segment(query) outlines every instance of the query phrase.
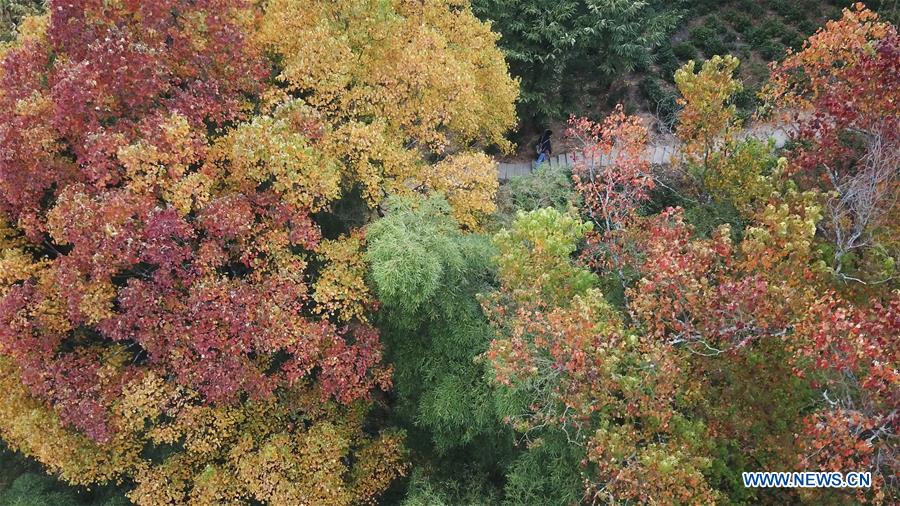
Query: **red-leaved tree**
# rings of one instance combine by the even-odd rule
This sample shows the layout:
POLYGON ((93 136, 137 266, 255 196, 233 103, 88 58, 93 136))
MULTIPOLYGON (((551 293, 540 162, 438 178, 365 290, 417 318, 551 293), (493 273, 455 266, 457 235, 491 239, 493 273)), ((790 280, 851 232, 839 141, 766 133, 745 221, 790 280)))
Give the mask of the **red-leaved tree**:
POLYGON ((790 113, 797 129, 798 148, 794 152, 791 169, 807 183, 822 188, 827 196, 824 207, 825 218, 818 226, 833 245, 831 267, 842 280, 866 283, 889 281, 895 274, 893 266, 896 260, 897 214, 896 206, 900 193, 900 45, 900 35, 895 27, 859 3, 845 10, 840 20, 831 21, 807 40, 800 52, 789 52, 784 61, 773 66, 772 77, 767 93, 773 105, 790 113))
POLYGON ((584 199, 584 210, 598 229, 588 235, 589 250, 585 255, 595 267, 615 270, 622 278, 624 246, 623 232, 632 222, 638 207, 647 201, 655 184, 646 155, 648 131, 639 118, 625 115, 621 105, 601 123, 596 123, 584 118, 571 118, 567 135, 575 141, 580 151, 576 157, 573 175, 576 189, 584 199))

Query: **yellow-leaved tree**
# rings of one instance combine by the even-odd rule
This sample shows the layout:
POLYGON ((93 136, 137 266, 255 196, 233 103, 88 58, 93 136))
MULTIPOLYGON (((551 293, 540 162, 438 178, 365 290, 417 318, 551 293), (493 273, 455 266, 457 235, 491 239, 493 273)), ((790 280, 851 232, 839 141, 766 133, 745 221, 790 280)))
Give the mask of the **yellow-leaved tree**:
POLYGON ((743 89, 742 84, 732 76, 741 62, 731 55, 721 56, 716 55, 704 62, 699 72, 693 59, 677 71, 674 76, 676 85, 682 96, 677 102, 683 107, 678 116, 677 137, 682 142, 681 154, 686 173, 694 179, 695 186, 703 192, 710 176, 718 172, 718 166, 727 155, 734 141, 734 135, 742 126, 736 115, 736 108, 731 103, 732 96, 743 89))
POLYGON ((279 56, 279 92, 302 96, 307 103, 323 113, 329 152, 347 164, 351 181, 360 185, 369 203, 380 202, 384 192, 401 193, 422 187, 447 194, 462 224, 476 228, 479 219, 494 209, 493 198, 497 187, 491 160, 468 151, 474 146, 494 144, 506 149, 510 146, 504 135, 516 123, 514 104, 519 89, 509 77, 507 66, 496 46, 497 35, 473 15, 466 0, 316 0, 310 1, 274 0, 269 3, 257 38, 262 45, 279 56), (423 162, 433 159, 446 160, 434 167, 423 162), (434 183, 438 178, 454 180, 449 184, 434 183))

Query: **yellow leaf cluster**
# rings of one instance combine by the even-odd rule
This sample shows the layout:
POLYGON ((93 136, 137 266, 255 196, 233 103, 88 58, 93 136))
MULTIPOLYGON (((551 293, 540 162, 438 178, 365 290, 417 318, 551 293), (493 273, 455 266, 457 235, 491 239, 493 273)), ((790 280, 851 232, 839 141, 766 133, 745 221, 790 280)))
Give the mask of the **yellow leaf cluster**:
POLYGON ((387 433, 382 435, 375 444, 369 444, 360 449, 356 454, 356 462, 351 477, 354 488, 356 503, 376 504, 376 498, 390 485, 393 478, 406 472, 408 465, 405 459, 406 452, 403 435, 392 433, 387 433))
POLYGON ((740 245, 742 256, 736 267, 746 272, 757 272, 769 281, 769 290, 796 314, 806 312, 810 298, 823 288, 823 282, 826 278, 827 268, 817 249, 816 240, 817 226, 823 215, 819 192, 814 190, 800 191, 792 180, 778 179, 788 161, 782 158, 773 174, 765 178, 771 192, 768 200, 760 200, 748 214, 751 224, 745 231, 745 238, 740 245))
POLYGON ((79 307, 80 311, 86 315, 89 324, 95 324, 114 315, 112 308, 114 299, 116 296, 116 289, 109 281, 96 281, 86 284, 79 307))
MULTIPOLYGON (((766 205, 774 195, 777 184, 784 169, 780 164, 769 174, 771 165, 773 149, 769 144, 753 140, 749 140, 729 146, 729 152, 716 157, 715 170, 706 172, 705 186, 714 197, 720 201, 731 202, 742 215, 750 216, 761 206, 766 205)), ((786 161, 782 159, 779 163, 783 165, 786 161)))
POLYGON ((701 69, 697 71, 695 62, 691 60, 676 72, 674 78, 677 87, 682 96, 678 102, 683 108, 679 115, 679 121, 676 134, 683 145, 682 151, 688 163, 705 167, 709 164, 714 153, 731 141, 733 135, 740 127, 740 122, 736 117, 736 109, 730 102, 731 97, 742 89, 742 84, 732 76, 740 64, 738 59, 730 55, 722 56, 717 55, 704 62, 701 69))
POLYGON ((0 215, 0 296, 4 295, 13 284, 30 278, 46 267, 47 262, 43 260, 36 260, 23 248, 24 242, 16 230, 0 215))
POLYGON ((242 124, 225 137, 217 148, 226 155, 229 163, 228 180, 237 187, 268 185, 288 203, 302 209, 317 211, 325 209, 331 201, 340 196, 341 171, 338 162, 313 146, 308 138, 293 125, 290 115, 294 108, 301 105, 297 102, 290 102, 278 108, 273 115, 256 117, 252 122, 242 124))
POLYGON ((320 257, 327 262, 314 286, 314 298, 317 303, 316 310, 345 322, 352 320, 366 321, 365 308, 371 301, 371 294, 365 282, 367 267, 363 255, 363 238, 360 232, 331 241, 324 241, 319 248, 320 257))
POLYGON ((0 295, 6 294, 10 286, 17 282, 25 280, 30 278, 45 266, 46 262, 41 261, 35 262, 33 257, 20 248, 3 248, 0 252, 0 295))
POLYGON ((302 2, 294 0, 274 0, 268 3, 259 33, 259 42, 284 58, 280 79, 292 89, 303 93, 311 104, 327 112, 332 120, 342 121, 378 118, 387 121, 390 136, 399 136, 402 140, 440 152, 453 141, 464 142, 478 141, 507 145, 503 135, 515 122, 514 102, 518 86, 509 78, 506 64, 495 44, 497 39, 486 24, 476 19, 467 4, 454 0, 315 0, 302 2))
POLYGON ((164 199, 184 215, 200 207, 209 200, 212 181, 206 174, 188 171, 190 166, 200 161, 201 155, 196 148, 197 139, 186 118, 180 114, 174 113, 161 125, 163 133, 161 139, 165 146, 157 146, 142 140, 120 148, 117 153, 117 158, 124 168, 128 187, 133 192, 140 195, 162 193, 164 199))
POLYGON ((495 197, 499 186, 496 171, 496 166, 492 159, 483 153, 463 153, 449 157, 436 165, 425 175, 425 181, 430 190, 443 193, 452 207, 454 215, 460 224, 472 230, 477 230, 481 221, 496 210, 495 197))
POLYGON ((29 41, 41 41, 46 40, 47 30, 49 26, 50 18, 49 14, 25 16, 16 28, 17 36, 15 40, 5 43, 0 43, 0 60, 4 57, 6 52, 12 48, 20 46, 29 41))
POLYGON ((385 123, 381 121, 366 123, 354 120, 339 126, 332 132, 328 133, 323 141, 325 151, 342 160, 346 168, 345 178, 349 184, 358 184, 367 203, 373 207, 379 204, 387 193, 394 194, 403 194, 409 192, 408 180, 426 169, 416 152, 405 149, 398 139, 390 134, 385 123))
MULTIPOLYGON (((238 407, 205 407, 189 405, 178 410, 174 420, 154 430, 154 441, 158 443, 184 442, 182 451, 172 454, 159 464, 144 463, 135 474, 137 485, 128 497, 138 505, 151 506, 187 503, 201 505, 264 503, 268 504, 347 505, 368 502, 406 469, 402 436, 390 433, 371 439, 361 434, 361 405, 345 409, 322 403, 318 392, 303 390, 279 401, 248 402, 238 407), (293 419, 296 409, 305 412, 302 420, 293 419), (350 456, 356 461, 351 470, 347 462, 350 456)), ((164 398, 159 396, 139 406, 153 405, 164 398)))
POLYGON ((256 450, 243 452, 237 464, 237 473, 256 499, 271 504, 326 504, 338 506, 349 505, 354 496, 344 485, 341 475, 344 470, 342 459, 349 450, 350 442, 335 425, 325 422, 314 426, 307 432, 299 434, 278 434, 270 438, 256 450))

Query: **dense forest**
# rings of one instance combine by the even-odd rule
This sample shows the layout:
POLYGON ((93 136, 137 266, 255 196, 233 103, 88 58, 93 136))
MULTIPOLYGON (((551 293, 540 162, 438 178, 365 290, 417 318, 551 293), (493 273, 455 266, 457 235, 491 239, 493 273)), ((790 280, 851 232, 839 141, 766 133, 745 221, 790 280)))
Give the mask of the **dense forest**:
POLYGON ((0 0, 0 505, 363 505, 438 506, 638 504, 899 504, 900 500, 900 40, 897 1, 679 0, 0 0), (556 144, 579 152, 572 167, 535 166, 532 174, 500 181, 497 159, 533 154, 534 134, 551 125, 556 144), (870 487, 746 487, 742 473, 756 471, 866 472, 870 487), (663 134, 673 138, 674 156, 660 164, 645 156, 663 134), (757 124, 787 131, 786 143, 748 133, 757 124))

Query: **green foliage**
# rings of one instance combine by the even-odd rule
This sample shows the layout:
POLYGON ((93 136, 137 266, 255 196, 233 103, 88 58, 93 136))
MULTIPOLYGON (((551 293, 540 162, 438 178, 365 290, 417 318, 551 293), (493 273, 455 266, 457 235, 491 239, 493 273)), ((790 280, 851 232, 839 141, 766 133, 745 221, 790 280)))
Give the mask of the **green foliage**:
POLYGON ((492 259, 496 253, 488 239, 480 235, 462 233, 446 202, 438 196, 426 199, 388 199, 386 216, 368 227, 366 257, 375 291, 382 304, 378 319, 387 358, 394 366, 394 402, 392 412, 395 422, 407 429, 409 445, 418 457, 417 466, 409 482, 405 505, 436 504, 494 504, 500 492, 488 476, 503 476, 505 464, 514 453, 512 432, 500 420, 495 396, 486 377, 485 366, 475 358, 485 352, 494 334, 475 295, 489 290, 494 276, 492 259))
POLYGON ((798 23, 797 27, 800 32, 807 37, 814 34, 818 30, 819 26, 816 22, 807 19, 802 21, 798 23))
POLYGON ((752 46, 756 49, 764 52, 766 47, 778 44, 793 44, 797 42, 798 34, 782 22, 773 18, 769 18, 748 33, 748 39, 752 46))
MULTIPOLYGON (((787 48, 799 49, 804 39, 817 31, 827 19, 841 18, 841 9, 854 3, 849 0, 685 0, 673 3, 673 9, 681 8, 685 14, 683 24, 693 28, 689 32, 689 42, 702 52, 705 57, 729 53, 740 56, 747 66, 740 71, 745 80, 757 84, 762 84, 768 76, 767 62, 780 60, 785 56, 787 48)), ((900 16, 900 4, 895 0, 871 0, 863 3, 883 17, 896 23, 900 16)), ((660 51, 656 61, 659 77, 669 82, 675 70, 660 51)), ((697 58, 682 44, 674 44, 675 54, 682 62, 697 58)), ((742 107, 743 116, 749 119, 750 103, 742 107)))
POLYGON ((512 465, 505 488, 506 500, 504 504, 508 506, 530 505, 565 506, 581 503, 583 492, 582 476, 580 472, 583 455, 577 446, 569 444, 564 433, 555 431, 547 434, 539 440, 531 444, 529 451, 525 453, 512 465))
POLYGON ((17 478, 0 498, 0 503, 11 506, 38 506, 52 504, 59 506, 74 506, 79 503, 72 494, 56 489, 57 483, 54 483, 52 478, 43 475, 32 473, 24 473, 17 478))
MULTIPOLYGON (((870 0, 865 4, 871 9, 879 13, 881 17, 895 25, 900 24, 900 3, 896 0, 870 0)), ((840 7, 846 7, 848 2, 837 2, 840 7)))
POLYGON ((486 506, 500 504, 500 491, 491 484, 486 482, 484 476, 475 474, 462 473, 459 479, 449 479, 445 477, 431 477, 420 468, 415 470, 410 478, 406 496, 400 506, 486 506))
POLYGON ((656 62, 658 69, 658 74, 659 78, 665 81, 671 81, 675 71, 682 65, 675 53, 672 45, 669 41, 665 41, 660 47, 656 54, 656 62))
MULTIPOLYGON (((812 34, 823 24, 823 19, 840 17, 840 8, 850 5, 850 0, 682 0, 674 2, 644 0, 635 2, 574 0, 551 1, 473 0, 473 10, 480 18, 492 21, 494 31, 502 33, 500 45, 506 54, 512 73, 521 79, 520 119, 542 123, 612 99, 610 85, 631 72, 636 73, 638 82, 652 74, 669 83, 681 63, 691 59, 749 51, 741 58, 754 67, 783 58, 787 47, 799 48, 803 38, 812 34), (688 40, 673 44, 671 40, 682 25, 690 27, 688 40)), ((887 19, 896 22, 900 17, 897 0, 871 0, 865 3, 887 19)), ((741 75, 755 83, 761 83, 763 75, 748 68, 741 75)), ((657 101, 643 103, 644 110, 656 115, 657 101)))
POLYGON ((719 35, 724 37, 729 30, 727 26, 717 15, 713 14, 704 18, 703 23, 704 26, 712 30, 719 35))
POLYGON ((689 37, 692 43, 702 51, 707 56, 726 54, 727 49, 716 31, 708 26, 705 25, 694 28, 691 32, 689 37))
POLYGON ((440 453, 471 443, 479 437, 493 437, 503 432, 496 418, 492 397, 483 376, 483 366, 475 363, 474 358, 485 351, 493 335, 474 295, 486 287, 491 278, 493 251, 487 238, 461 232, 446 201, 438 197, 423 200, 390 199, 386 216, 369 227, 366 257, 377 296, 383 304, 379 322, 389 361, 394 364, 394 390, 398 397, 397 415, 402 423, 423 432, 422 437, 440 453))
POLYGON ((113 485, 88 489, 71 486, 50 475, 45 474, 44 469, 36 462, 9 449, 5 442, 0 441, 0 506, 124 506, 131 503, 125 498, 125 490, 113 485))
POLYGON ((793 23, 798 23, 806 19, 806 15, 797 1, 777 0, 769 2, 772 9, 781 16, 793 23))
POLYGON ((577 196, 573 188, 570 171, 551 168, 543 165, 531 174, 511 178, 501 189, 498 196, 501 222, 509 224, 517 211, 531 211, 542 208, 551 207, 560 211, 565 211, 577 204, 577 196))
POLYGON ((530 299, 534 298, 548 304, 563 304, 569 301, 576 295, 581 295, 596 285, 597 279, 593 273, 572 263, 572 258, 587 232, 593 228, 591 223, 583 222, 576 216, 550 208, 545 208, 525 213, 520 210, 510 228, 502 230, 494 236, 494 243, 499 251, 497 258, 498 272, 506 287, 515 297, 520 296, 530 299))
POLYGON ((692 11, 698 15, 702 15, 707 14, 716 10, 719 6, 721 0, 691 0, 687 2, 688 6, 692 8, 692 11))
POLYGON ((726 224, 731 225, 730 230, 733 236, 737 236, 741 233, 746 225, 737 211, 730 202, 711 202, 707 203, 689 202, 685 207, 685 221, 695 228, 697 235, 703 237, 710 237, 721 225, 726 224))
POLYGON ((785 46, 777 41, 767 40, 758 47, 761 56, 768 60, 777 60, 784 57, 786 50, 785 46))
POLYGON ((37 472, 25 472, 17 477, 4 492, 0 493, 0 504, 7 506, 80 506, 88 505, 97 506, 124 506, 130 504, 121 491, 117 492, 108 490, 91 492, 70 487, 60 482, 53 477, 37 472))
POLYGON ((541 0, 475 0, 472 5, 477 16, 492 21, 494 30, 503 34, 499 44, 506 54, 512 73, 522 80, 521 102, 526 115, 539 119, 564 117, 570 111, 581 85, 589 82, 599 84, 604 89, 621 74, 649 66, 652 61, 652 52, 668 35, 677 20, 675 13, 659 0, 625 1, 621 0, 600 2, 588 0, 565 0, 549 2, 541 0))
POLYGON ((753 22, 751 18, 748 14, 734 10, 726 10, 723 16, 732 26, 737 32, 744 34, 753 26, 753 22))
POLYGON ((764 14, 765 10, 763 3, 758 0, 739 0, 738 4, 741 10, 749 15, 754 18, 757 18, 763 14, 764 14))
POLYGON ((689 42, 683 42, 672 46, 673 53, 681 60, 685 62, 697 58, 697 49, 694 45, 689 42))
POLYGON ((746 113, 744 117, 740 118, 743 120, 749 119, 749 117, 754 111, 760 103, 757 95, 759 90, 757 89, 748 87, 741 90, 734 95, 733 100, 736 107, 741 111, 746 113))
POLYGON ((733 504, 786 504, 790 502, 791 491, 746 489, 743 485, 741 472, 790 467, 795 432, 800 430, 798 414, 802 413, 814 403, 814 395, 805 381, 793 375, 788 364, 790 359, 783 343, 778 341, 763 342, 760 348, 728 360, 697 360, 708 378, 708 390, 701 410, 702 416, 719 429, 720 437, 716 438, 712 465, 707 476, 716 488, 725 492, 733 504), (729 399, 729 403, 723 404, 715 402, 717 398, 729 399))

